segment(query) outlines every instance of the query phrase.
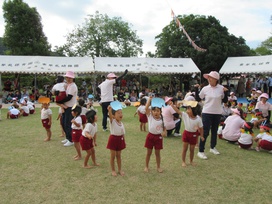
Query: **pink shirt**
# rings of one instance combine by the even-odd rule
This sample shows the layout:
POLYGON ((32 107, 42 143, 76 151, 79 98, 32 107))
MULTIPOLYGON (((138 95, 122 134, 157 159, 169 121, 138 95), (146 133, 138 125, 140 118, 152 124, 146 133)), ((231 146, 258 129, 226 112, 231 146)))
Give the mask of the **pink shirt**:
POLYGON ((225 123, 225 126, 222 132, 222 135, 224 139, 231 141, 236 141, 240 138, 241 134, 241 132, 240 130, 243 126, 245 121, 239 116, 239 115, 235 114, 228 117, 227 118, 224 123, 225 123))
POLYGON ((177 112, 170 106, 165 106, 167 107, 162 107, 162 113, 164 125, 166 129, 166 130, 170 130, 175 128, 175 123, 174 119, 173 114, 177 112))
POLYGON ((258 101, 260 102, 257 102, 255 109, 259 109, 262 113, 264 117, 267 117, 268 115, 268 111, 271 110, 272 110, 272 105, 268 102, 265 103, 265 105, 262 101, 258 101))
POLYGON ((218 84, 214 87, 208 85, 202 88, 202 89, 199 94, 199 96, 201 99, 205 99, 204 105, 203 108, 202 113, 215 114, 221 114, 222 112, 222 100, 224 97, 224 93, 223 86, 218 84))

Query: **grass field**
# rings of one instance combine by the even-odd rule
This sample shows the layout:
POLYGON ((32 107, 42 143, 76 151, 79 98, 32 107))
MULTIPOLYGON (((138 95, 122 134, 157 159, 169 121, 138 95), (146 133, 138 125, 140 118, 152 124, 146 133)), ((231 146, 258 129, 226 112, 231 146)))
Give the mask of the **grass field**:
POLYGON ((266 152, 258 152, 239 149, 237 145, 229 144, 222 140, 218 141, 217 148, 222 155, 213 155, 209 153, 209 137, 206 148, 208 160, 201 160, 195 157, 196 167, 191 166, 181 167, 181 157, 182 143, 180 137, 169 137, 164 139, 164 148, 161 152, 162 160, 161 167, 165 170, 161 174, 156 171, 155 155, 152 155, 150 164, 151 170, 148 174, 143 172, 146 152, 144 145, 146 133, 139 131, 139 123, 137 117, 133 117, 136 107, 128 107, 123 110, 124 116, 123 122, 126 129, 126 140, 127 148, 122 151, 122 167, 126 174, 123 178, 122 176, 112 177, 109 163, 110 153, 106 146, 109 132, 102 132, 101 123, 102 116, 100 107, 98 107, 98 122, 99 128, 96 151, 97 160, 102 166, 89 169, 82 169, 83 160, 74 161, 72 157, 76 154, 74 147, 62 147, 59 124, 56 120, 58 108, 51 108, 53 112, 52 141, 43 143, 46 133, 41 124, 39 110, 34 115, 16 120, 5 120, 7 109, 2 109, 2 119, 0 123, 1 131, 0 136, 1 140, 0 147, 1 151, 0 162, 0 193, 1 203, 272 203, 271 189, 272 185, 270 175, 272 171, 272 155, 266 152))

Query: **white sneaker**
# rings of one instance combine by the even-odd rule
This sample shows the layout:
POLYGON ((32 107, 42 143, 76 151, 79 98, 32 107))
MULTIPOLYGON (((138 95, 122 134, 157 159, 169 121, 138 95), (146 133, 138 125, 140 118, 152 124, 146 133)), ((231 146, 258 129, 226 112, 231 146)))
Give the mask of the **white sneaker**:
POLYGON ((174 133, 174 136, 177 137, 181 136, 181 134, 179 133, 174 133))
POLYGON ((199 158, 204 159, 208 159, 204 152, 198 152, 197 155, 199 158))
POLYGON ((219 155, 220 154, 216 148, 212 148, 214 149, 210 149, 210 152, 216 155, 219 155))
POLYGON ((73 146, 75 144, 72 142, 68 141, 63 145, 66 147, 73 146))
POLYGON ((67 143, 68 140, 66 139, 65 139, 60 142, 64 144, 67 143))

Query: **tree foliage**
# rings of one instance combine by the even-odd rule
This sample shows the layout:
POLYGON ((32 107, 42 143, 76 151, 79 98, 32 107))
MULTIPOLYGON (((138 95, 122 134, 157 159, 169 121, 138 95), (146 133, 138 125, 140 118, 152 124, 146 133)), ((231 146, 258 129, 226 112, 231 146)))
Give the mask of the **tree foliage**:
POLYGON ((110 18, 106 15, 99 14, 99 12, 96 12, 95 15, 89 15, 85 20, 82 26, 79 26, 66 36, 67 43, 57 49, 58 54, 62 52, 66 55, 71 56, 82 56, 119 57, 125 57, 136 56, 143 53, 142 50, 142 46, 143 42, 138 37, 136 34, 136 31, 131 30, 129 23, 125 22, 119 17, 110 18))
POLYGON ((7 49, 6 54, 13 55, 50 55, 50 46, 47 41, 47 38, 43 32, 43 27, 41 23, 41 17, 35 8, 31 8, 25 3, 21 0, 5 0, 2 7, 4 15, 5 23, 6 23, 5 28, 5 32, 3 38, 3 42, 7 49))
POLYGON ((190 36, 195 42, 199 47, 207 49, 207 52, 200 52, 194 49, 190 43, 185 35, 180 31, 175 22, 172 21, 170 24, 163 28, 162 33, 155 37, 157 38, 156 46, 157 47, 156 54, 157 57, 163 57, 184 58, 188 57, 192 58, 196 65, 200 68, 202 72, 207 72, 211 70, 215 70, 219 71, 222 66, 227 58, 227 57, 242 56, 246 56, 254 54, 250 50, 250 48, 245 44, 245 40, 241 37, 238 38, 231 34, 230 35, 226 27, 220 25, 220 22, 215 18, 211 16, 187 15, 182 16, 178 16, 178 18, 185 29, 190 36))

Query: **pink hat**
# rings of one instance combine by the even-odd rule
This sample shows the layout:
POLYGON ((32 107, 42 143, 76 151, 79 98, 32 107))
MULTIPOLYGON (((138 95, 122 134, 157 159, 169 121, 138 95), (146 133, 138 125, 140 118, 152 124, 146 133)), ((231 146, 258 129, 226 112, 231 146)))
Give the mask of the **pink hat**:
POLYGON ((107 78, 117 78, 117 76, 113 73, 109 73, 107 76, 107 78))
POLYGON ((260 94, 262 94, 262 91, 258 90, 256 92, 260 94))
POLYGON ((230 92, 230 95, 234 94, 234 92, 230 92))
POLYGON ((233 109, 232 107, 231 111, 236 114, 240 115, 240 113, 238 109, 236 108, 233 109))
POLYGON ((252 88, 251 92, 252 91, 256 91, 256 88, 252 88))
POLYGON ((220 76, 218 72, 214 71, 212 71, 208 74, 204 74, 203 77, 206 79, 208 79, 208 77, 211 77, 217 80, 219 80, 220 76))
POLYGON ((172 100, 174 98, 166 96, 165 99, 165 103, 166 103, 172 100))
POLYGON ((65 76, 64 74, 64 77, 73 78, 74 80, 75 76, 75 75, 73 71, 68 71, 67 71, 65 76))
POLYGON ((260 96, 261 99, 262 97, 268 99, 269 99, 269 97, 267 93, 262 93, 260 96))

